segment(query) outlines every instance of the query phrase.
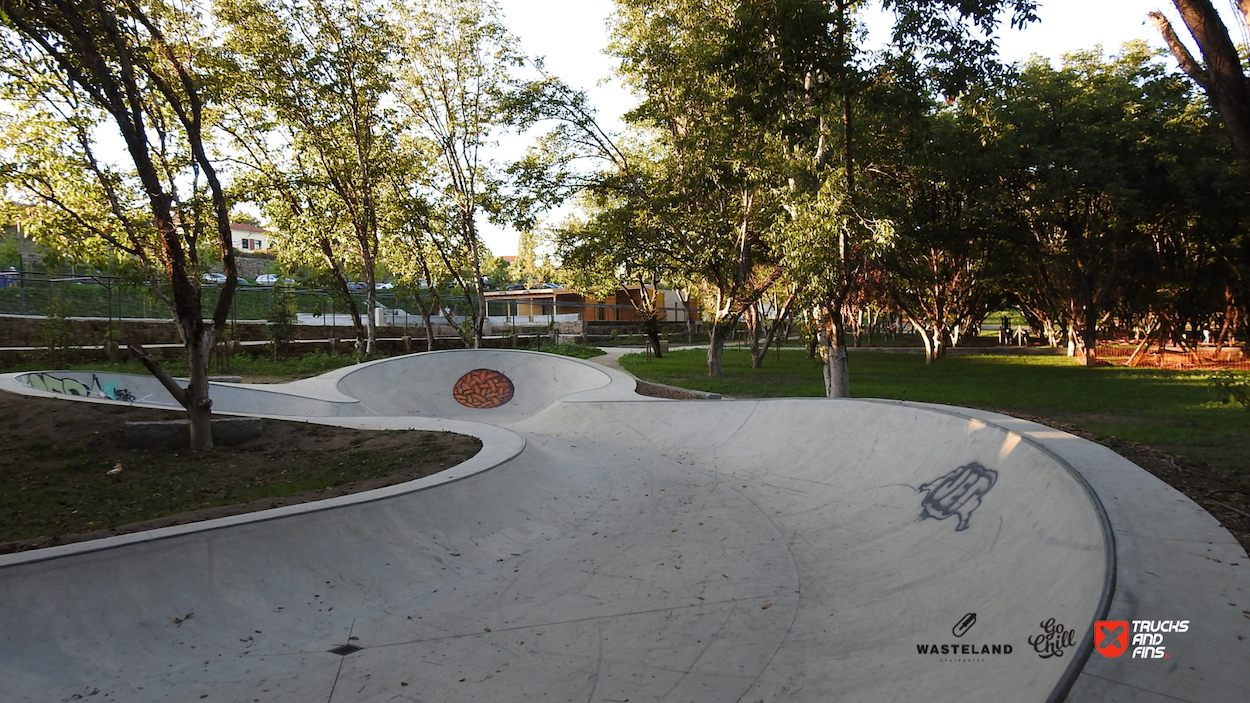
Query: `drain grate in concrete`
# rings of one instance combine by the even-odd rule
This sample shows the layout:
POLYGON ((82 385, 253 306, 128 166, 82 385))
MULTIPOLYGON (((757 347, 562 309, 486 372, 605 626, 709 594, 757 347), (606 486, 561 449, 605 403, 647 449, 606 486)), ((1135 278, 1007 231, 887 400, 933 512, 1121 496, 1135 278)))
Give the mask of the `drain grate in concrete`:
POLYGON ((346 656, 361 650, 364 648, 351 644, 344 644, 331 649, 329 652, 342 656, 346 656))

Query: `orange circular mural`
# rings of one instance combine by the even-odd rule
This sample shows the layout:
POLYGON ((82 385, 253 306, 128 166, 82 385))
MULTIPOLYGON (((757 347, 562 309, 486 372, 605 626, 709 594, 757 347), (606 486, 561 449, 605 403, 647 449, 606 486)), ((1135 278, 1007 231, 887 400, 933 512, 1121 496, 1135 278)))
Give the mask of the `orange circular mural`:
POLYGON ((515 390, 513 383, 507 376, 500 372, 488 369, 475 369, 463 375, 453 386, 453 395, 457 402, 467 407, 478 409, 487 409, 499 407, 509 402, 513 397, 515 390))

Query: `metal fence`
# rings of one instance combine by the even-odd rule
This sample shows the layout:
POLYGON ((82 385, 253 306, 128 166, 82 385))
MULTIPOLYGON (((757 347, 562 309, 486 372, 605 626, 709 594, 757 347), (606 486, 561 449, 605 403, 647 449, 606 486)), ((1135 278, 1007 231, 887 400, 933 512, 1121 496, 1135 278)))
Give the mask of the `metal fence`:
MULTIPOLYGON (((0 314, 111 319, 169 319, 169 311, 146 282, 95 273, 54 274, 0 270, 0 314)), ((637 326, 633 305, 597 303, 536 298, 520 299, 487 299, 488 322, 492 324, 533 325, 575 322, 590 319, 602 324, 630 327, 637 326)), ((287 288, 282 289, 294 298, 299 323, 332 327, 351 326, 353 320, 344 299, 323 289, 287 288)), ((375 296, 380 309, 374 312, 378 324, 401 326, 422 326, 421 304, 410 294, 380 289, 375 296)), ((246 285, 237 288, 229 317, 233 321, 267 320, 274 295, 274 286, 246 285)), ((457 326, 471 317, 475 301, 467 301, 461 296, 444 296, 442 301, 457 326)), ((215 284, 204 283, 201 298, 206 315, 214 308, 221 288, 215 284)), ((686 321, 686 307, 678 305, 658 309, 670 323, 686 321)), ((366 313, 365 291, 352 292, 359 312, 366 313)), ((446 322, 442 310, 433 316, 435 323, 446 322)))
POLYGON ((1160 349, 1156 347, 1141 352, 1134 357, 1135 347, 1125 346, 1100 346, 1096 350, 1097 358, 1104 362, 1115 365, 1141 367, 1149 367, 1182 370, 1212 370, 1221 369, 1250 370, 1250 360, 1246 359, 1241 349, 1235 346, 1225 346, 1221 348, 1206 345, 1187 350, 1172 348, 1160 349))

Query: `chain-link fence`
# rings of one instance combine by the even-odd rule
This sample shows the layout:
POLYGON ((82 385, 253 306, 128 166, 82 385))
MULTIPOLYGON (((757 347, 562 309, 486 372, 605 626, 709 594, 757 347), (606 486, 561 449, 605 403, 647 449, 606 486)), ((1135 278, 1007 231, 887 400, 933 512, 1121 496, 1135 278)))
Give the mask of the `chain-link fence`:
MULTIPOLYGON (((120 319, 169 319, 170 313, 149 284, 102 274, 53 274, 9 270, 0 272, 0 314, 18 315, 120 319)), ((273 286, 241 284, 236 291, 229 316, 232 321, 267 320, 273 297, 273 286)), ((324 290, 287 289, 294 298, 297 312, 318 316, 348 313, 344 301, 324 290)), ((220 285, 204 283, 201 300, 206 316, 214 309, 221 291, 220 285)), ((394 309, 404 302, 404 297, 389 291, 377 291, 378 304, 394 309)), ((355 297, 359 310, 365 310, 365 296, 363 290, 355 297)))

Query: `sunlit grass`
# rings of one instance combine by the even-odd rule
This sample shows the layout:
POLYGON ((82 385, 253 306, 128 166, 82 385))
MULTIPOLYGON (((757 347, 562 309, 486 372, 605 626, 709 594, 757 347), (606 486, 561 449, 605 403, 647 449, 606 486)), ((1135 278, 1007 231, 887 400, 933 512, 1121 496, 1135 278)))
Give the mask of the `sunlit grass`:
MULTIPOLYGON (((948 356, 928 366, 920 355, 852 351, 850 355, 851 388, 853 397, 921 401, 1032 415, 1078 425, 1104 437, 1145 443, 1197 463, 1207 463, 1231 474, 1250 470, 1250 413, 1236 404, 1221 404, 1208 385, 1208 373, 1108 366, 1082 367, 1064 356, 948 356)), ((779 358, 770 352, 762 369, 749 369, 750 355, 744 351, 728 348, 724 357, 725 379, 707 377, 705 350, 677 351, 649 363, 641 354, 625 355, 620 362, 627 370, 646 380, 740 397, 824 396, 820 363, 806 358, 801 351, 783 350, 779 358)))

